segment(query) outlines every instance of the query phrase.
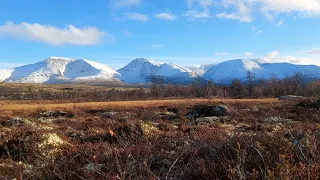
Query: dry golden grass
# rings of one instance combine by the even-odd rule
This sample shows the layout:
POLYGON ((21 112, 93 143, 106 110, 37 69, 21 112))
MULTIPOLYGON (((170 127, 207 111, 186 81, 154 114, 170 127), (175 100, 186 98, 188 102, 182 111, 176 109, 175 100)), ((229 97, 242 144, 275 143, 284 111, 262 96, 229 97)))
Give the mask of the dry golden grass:
POLYGON ((125 101, 103 102, 92 102, 70 103, 51 103, 55 101, 22 101, 20 104, 19 101, 0 101, 0 110, 11 111, 13 110, 18 111, 31 111, 37 109, 48 109, 52 110, 59 109, 71 109, 75 108, 86 109, 103 107, 114 108, 118 109, 119 108, 125 108, 148 107, 163 106, 172 105, 177 106, 186 104, 191 105, 210 102, 213 103, 215 102, 232 104, 235 103, 273 103, 279 101, 274 98, 269 98, 267 99, 181 99, 159 100, 133 101, 125 101))

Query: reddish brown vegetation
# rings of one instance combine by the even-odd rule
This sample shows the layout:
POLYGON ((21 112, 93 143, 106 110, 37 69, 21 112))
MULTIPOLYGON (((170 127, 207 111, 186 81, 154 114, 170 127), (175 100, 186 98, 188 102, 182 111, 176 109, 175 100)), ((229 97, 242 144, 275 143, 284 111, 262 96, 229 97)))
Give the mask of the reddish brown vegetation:
POLYGON ((42 108, 38 105, 33 108, 15 104, 2 106, 7 110, 0 114, 0 178, 49 179, 211 179, 320 179, 320 128, 319 121, 320 113, 318 109, 305 107, 295 107, 296 102, 280 102, 261 99, 263 100, 206 100, 156 101, 132 102, 96 103, 85 103, 76 106, 63 104, 49 105, 42 108), (231 115, 222 121, 206 124, 194 125, 183 116, 198 103, 205 104, 214 104, 223 103, 231 109, 231 115), (50 147, 45 151, 39 147, 43 134, 57 134, 64 142, 55 153, 48 156, 50 147), (45 110, 58 110, 66 111, 71 116, 51 117, 55 119, 47 123, 39 120, 39 113, 45 110), (6 122, 15 116, 26 118, 37 125, 7 126, 6 122), (171 111, 178 116, 170 119, 171 111), (16 110, 9 107, 17 106, 16 110))

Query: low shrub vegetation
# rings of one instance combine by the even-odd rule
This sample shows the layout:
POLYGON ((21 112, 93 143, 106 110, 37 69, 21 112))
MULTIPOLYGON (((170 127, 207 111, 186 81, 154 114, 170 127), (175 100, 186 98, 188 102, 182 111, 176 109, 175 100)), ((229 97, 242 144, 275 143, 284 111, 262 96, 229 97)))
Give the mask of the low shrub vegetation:
MULTIPOLYGON (((16 103, 4 105, 0 117, 0 179, 77 179, 209 179, 320 179, 320 137, 319 110, 313 106, 297 106, 298 102, 292 101, 278 101, 274 99, 210 100, 206 99, 188 100, 171 100, 112 102, 101 103, 63 104, 29 104, 33 108, 16 103), (212 113, 196 111, 200 108, 219 112, 219 107, 226 107, 229 112, 218 117, 209 117, 212 113), (193 112, 199 112, 194 118, 187 118, 188 113, 193 112)), ((315 105, 318 101, 312 101, 315 105)))

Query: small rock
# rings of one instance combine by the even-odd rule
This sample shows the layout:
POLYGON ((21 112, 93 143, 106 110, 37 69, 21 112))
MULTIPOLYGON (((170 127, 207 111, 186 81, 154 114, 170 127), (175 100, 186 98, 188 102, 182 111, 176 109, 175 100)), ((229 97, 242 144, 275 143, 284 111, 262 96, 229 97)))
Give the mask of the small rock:
POLYGON ((140 126, 141 130, 144 135, 149 135, 154 133, 158 133, 159 132, 158 128, 155 127, 146 123, 142 122, 141 121, 140 126))
POLYGON ((199 118, 192 122, 192 123, 196 125, 205 124, 215 124, 221 121, 221 118, 219 117, 214 116, 212 117, 207 117, 199 118))
POLYGON ((290 123, 291 121, 291 119, 286 119, 279 117, 271 116, 273 117, 267 117, 262 120, 264 123, 290 123))
POLYGON ((50 157, 56 154, 61 151, 61 147, 65 145, 70 145, 70 144, 61 139, 56 133, 48 133, 50 134, 46 134, 42 135, 41 140, 41 141, 38 145, 38 147, 42 155, 46 157, 50 157))
POLYGON ((175 114, 177 113, 171 112, 160 112, 158 113, 160 117, 160 119, 165 120, 174 120, 179 118, 179 115, 175 114))
POLYGON ((27 119, 18 117, 14 117, 16 118, 13 118, 9 120, 6 122, 6 126, 21 126, 29 124, 31 124, 31 122, 27 119))
POLYGON ((172 156, 176 153, 174 150, 172 150, 168 153, 172 156))
POLYGON ((100 164, 90 163, 86 165, 84 169, 85 169, 86 172, 91 173, 99 171, 101 171, 101 169, 104 165, 105 164, 100 164))
POLYGON ((307 100, 305 101, 300 102, 294 107, 299 108, 311 108, 320 109, 320 100, 319 100, 315 102, 309 101, 311 100, 307 100))
POLYGON ((260 110, 258 106, 251 106, 253 107, 249 107, 245 109, 241 109, 244 111, 249 112, 259 112, 259 110, 260 110))
POLYGON ((231 111, 230 110, 227 106, 223 105, 197 105, 199 106, 195 106, 193 110, 189 112, 186 116, 186 118, 190 119, 194 119, 202 117, 211 117, 215 116, 219 117, 222 116, 226 116, 230 115, 231 111))
POLYGON ((57 119, 47 118, 41 117, 37 120, 43 123, 52 123, 56 121, 57 121, 57 119))
POLYGON ((99 113, 99 117, 100 116, 104 118, 113 118, 118 114, 120 113, 116 112, 101 112, 103 113, 99 113))
POLYGON ((85 134, 82 132, 69 132, 65 134, 66 136, 72 139, 82 139, 83 138, 85 134))
POLYGON ((73 114, 71 113, 66 112, 62 111, 46 111, 39 113, 39 115, 37 116, 42 117, 73 117, 73 114))
POLYGON ((288 100, 286 101, 299 100, 304 99, 304 97, 302 96, 288 95, 286 96, 281 96, 277 99, 280 100, 288 100))

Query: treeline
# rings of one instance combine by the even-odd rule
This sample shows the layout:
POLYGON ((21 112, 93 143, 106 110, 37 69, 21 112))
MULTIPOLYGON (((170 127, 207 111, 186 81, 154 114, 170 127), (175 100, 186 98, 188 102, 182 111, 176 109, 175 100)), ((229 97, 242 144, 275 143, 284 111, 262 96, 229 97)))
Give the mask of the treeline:
POLYGON ((140 100, 174 98, 209 98, 213 97, 234 98, 252 98, 275 97, 286 95, 296 95, 310 97, 320 97, 320 81, 315 80, 307 82, 308 77, 307 77, 300 73, 285 77, 280 79, 275 76, 267 80, 258 80, 253 73, 248 72, 246 81, 245 82, 235 79, 228 85, 218 85, 209 81, 205 83, 198 82, 188 85, 153 84, 148 88, 143 87, 139 88, 100 88, 93 90, 80 90, 69 88, 62 91, 46 91, 42 90, 34 91, 22 91, 18 89, 14 89, 5 86, 0 89, 0 99, 21 100, 68 100, 77 102, 86 101, 105 101, 140 100))
POLYGON ((267 80, 263 80, 256 78, 254 74, 248 71, 246 81, 244 82, 239 79, 235 79, 228 85, 216 85, 211 82, 207 82, 206 84, 195 83, 188 86, 162 85, 152 85, 150 89, 150 93, 152 97, 169 97, 173 96, 178 97, 214 97, 237 98, 254 98, 273 97, 277 97, 287 95, 294 95, 312 97, 320 96, 320 81, 315 80, 311 81, 308 81, 308 77, 300 73, 297 73, 291 76, 288 76, 280 79, 274 76, 267 80))

